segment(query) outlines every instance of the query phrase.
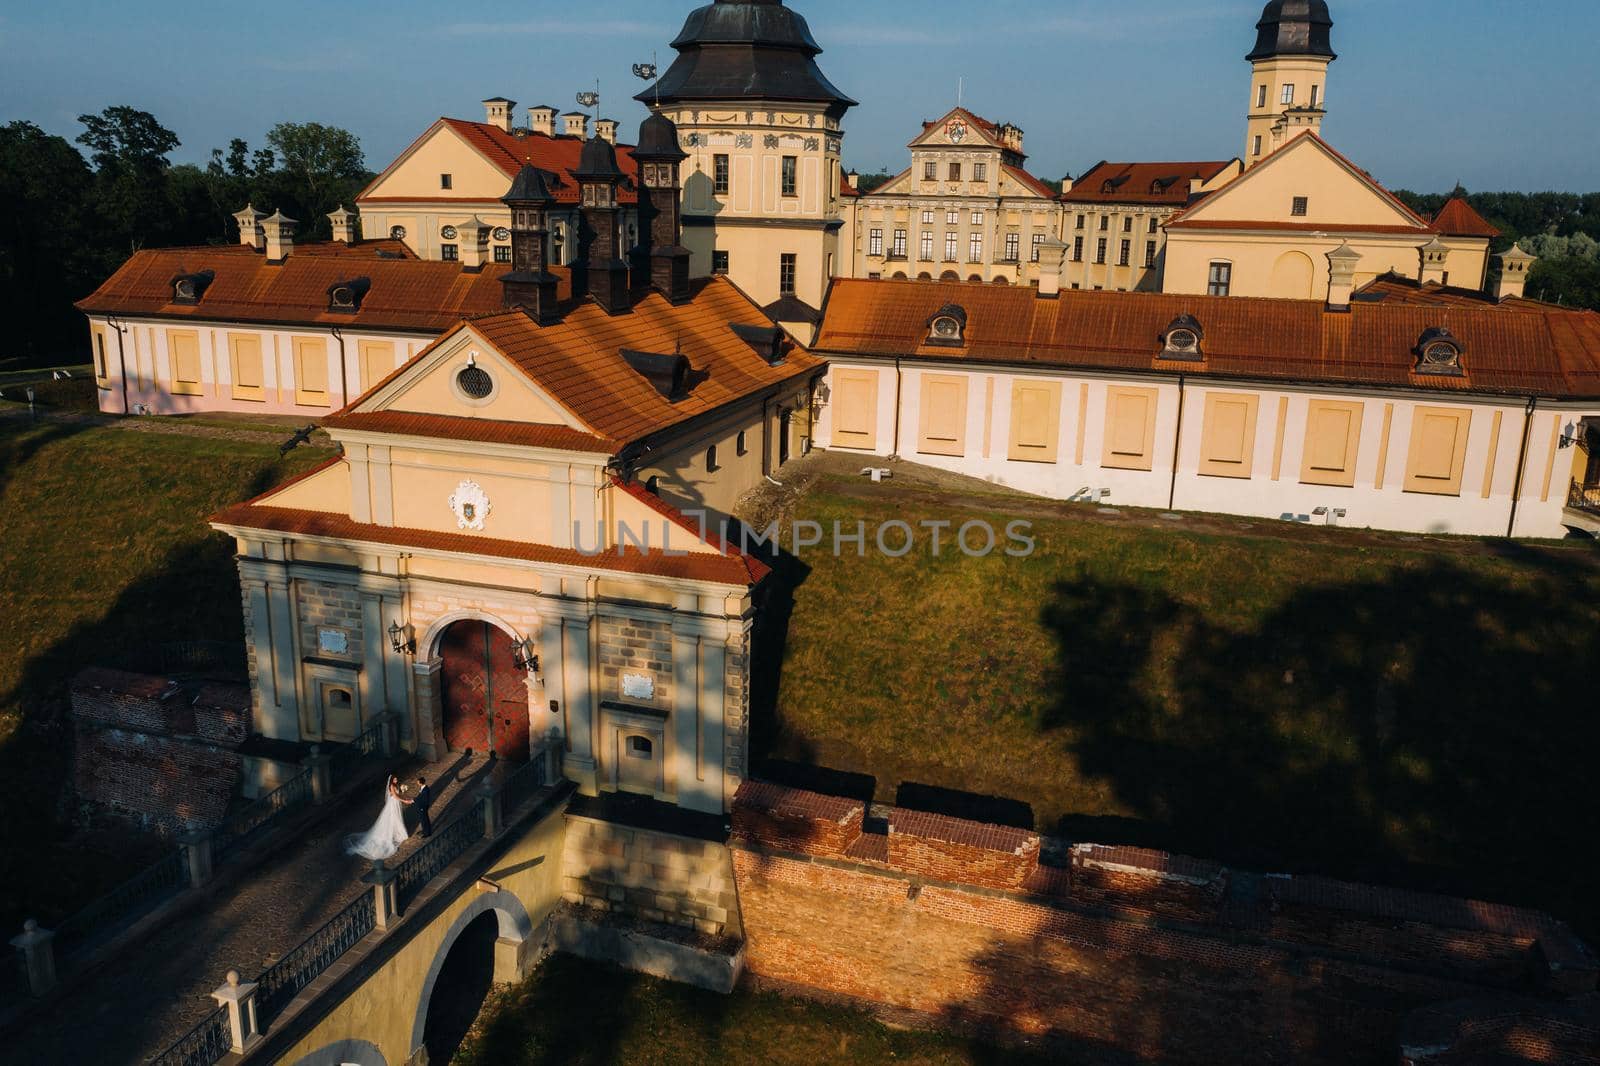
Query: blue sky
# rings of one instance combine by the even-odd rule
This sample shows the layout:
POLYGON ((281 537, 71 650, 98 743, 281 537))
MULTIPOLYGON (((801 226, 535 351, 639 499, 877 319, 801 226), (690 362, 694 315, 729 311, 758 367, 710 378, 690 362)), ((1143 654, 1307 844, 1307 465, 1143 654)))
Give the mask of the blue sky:
MULTIPOLYGON (((72 138, 77 114, 124 102, 152 111, 182 138, 179 161, 200 161, 234 135, 257 143, 276 120, 319 121, 355 130, 376 170, 441 114, 480 118, 480 99, 495 95, 571 108, 575 93, 600 79, 604 113, 633 128, 645 112, 628 98, 640 88, 629 67, 658 53, 663 69, 673 54, 667 46, 694 0, 593 0, 589 3, 385 0, 177 3, 71 0, 62 3, 0 6, 0 122, 23 117, 72 138)), ((955 102, 958 78, 965 78, 965 102, 981 115, 1023 126, 1032 170, 1044 178, 1079 173, 1100 159, 1203 159, 1232 157, 1243 149, 1249 51, 1262 0, 792 0, 824 47, 823 70, 861 105, 846 118, 845 162, 863 171, 902 168, 919 120, 935 118, 955 102)), ((1332 0, 1336 61, 1329 79, 1327 137, 1389 186, 1445 191, 1459 180, 1474 190, 1600 190, 1600 144, 1593 42, 1600 38, 1600 3, 1583 0, 1332 0)))

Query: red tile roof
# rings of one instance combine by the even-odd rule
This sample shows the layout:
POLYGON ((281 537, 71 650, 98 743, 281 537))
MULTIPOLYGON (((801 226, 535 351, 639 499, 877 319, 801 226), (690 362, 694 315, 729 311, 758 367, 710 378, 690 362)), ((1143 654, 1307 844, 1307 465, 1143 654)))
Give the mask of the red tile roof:
POLYGON ((977 115, 963 107, 957 107, 939 119, 922 121, 922 133, 907 146, 912 148, 929 132, 942 123, 947 123, 958 116, 964 117, 969 123, 974 128, 994 146, 999 147, 1004 146, 1000 136, 1001 125, 977 115))
POLYGON ((1520 297, 1498 300, 1488 294, 1478 290, 1444 286, 1436 282, 1420 283, 1416 279, 1393 274, 1384 274, 1356 291, 1356 298, 1385 303, 1436 306, 1495 307, 1511 310, 1569 310, 1559 305, 1520 297))
POLYGON ((1432 220, 1431 228, 1442 235, 1485 237, 1492 238, 1500 236, 1501 232, 1486 220, 1463 198, 1454 197, 1445 204, 1432 220))
POLYGON ((1344 385, 1583 398, 1600 397, 1600 313, 1566 310, 1508 311, 1501 307, 1445 307, 1355 301, 1349 313, 1329 313, 1321 302, 1159 294, 1065 291, 1055 300, 1041 299, 1032 288, 884 280, 837 280, 830 291, 826 315, 813 350, 822 355, 914 356, 934 360, 1048 365, 1106 371, 1170 371, 1194 375, 1344 385), (1415 349, 1425 329, 1446 325, 1464 345, 1465 378, 1415 376, 1415 349), (1195 316, 1204 328, 1204 363, 1157 363, 1160 334, 1183 313, 1195 316), (940 307, 961 304, 968 316, 966 348, 928 347, 928 321, 940 307))
POLYGON ((1057 194, 1052 188, 1022 168, 1009 165, 1003 167, 1005 172, 1015 180, 1041 197, 1052 200, 1057 194))
MULTIPOLYGON (((377 187, 412 149, 427 139, 440 124, 447 126, 506 175, 507 188, 525 163, 556 175, 549 189, 560 203, 577 204, 579 195, 577 178, 573 177, 585 140, 571 136, 552 136, 530 131, 520 136, 490 124, 443 117, 437 123, 370 184, 357 198, 357 202, 482 202, 480 198, 446 197, 367 197, 366 192, 377 187)), ((619 144, 615 147, 618 164, 626 177, 617 197, 620 203, 636 203, 638 167, 632 156, 632 146, 619 144)))
POLYGON ((346 515, 245 503, 223 509, 209 519, 214 526, 255 530, 492 557, 710 582, 744 587, 756 580, 748 559, 708 553, 668 554, 659 550, 642 552, 635 548, 609 549, 596 554, 586 554, 575 549, 456 533, 359 523, 346 515))
POLYGON ((1101 162, 1080 177, 1069 190, 1062 193, 1060 200, 1071 203, 1127 203, 1183 205, 1189 201, 1191 179, 1210 181, 1237 161, 1229 160, 1204 162, 1101 162))
POLYGON ((705 543, 718 549, 726 557, 738 560, 745 568, 751 584, 758 583, 771 572, 770 567, 755 557, 741 551, 730 542, 722 538, 718 531, 691 520, 679 510, 652 493, 636 481, 627 481, 613 475, 611 481, 614 487, 632 497, 705 543))
POLYGON ((352 412, 347 409, 320 420, 324 428, 431 438, 503 444, 610 455, 617 451, 618 443, 609 439, 560 425, 423 414, 396 411, 352 412))

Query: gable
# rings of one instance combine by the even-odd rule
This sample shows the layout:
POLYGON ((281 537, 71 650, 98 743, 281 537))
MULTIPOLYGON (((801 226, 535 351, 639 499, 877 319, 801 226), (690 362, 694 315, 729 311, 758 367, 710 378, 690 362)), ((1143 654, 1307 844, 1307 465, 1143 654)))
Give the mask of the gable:
POLYGON ((1424 233, 1427 227, 1386 192, 1379 184, 1340 158, 1313 135, 1302 135, 1261 163, 1188 210, 1175 222, 1179 225, 1230 222, 1291 223, 1299 226, 1347 229, 1411 229, 1424 233), (1295 197, 1306 197, 1308 207, 1304 216, 1293 215, 1292 208, 1295 197))
POLYGON ((910 143, 910 148, 947 147, 977 148, 986 147, 1001 148, 1001 142, 993 135, 990 123, 961 108, 956 108, 939 119, 927 125, 921 134, 910 143), (965 134, 959 141, 950 136, 950 127, 953 122, 965 123, 965 134))
POLYGON ((423 352, 404 368, 352 406, 353 413, 391 412, 559 426, 587 432, 590 428, 553 398, 475 330, 465 324, 423 352), (457 379, 470 362, 486 373, 492 392, 480 400, 464 393, 457 379))
POLYGON ((511 179, 503 172, 441 119, 361 193, 356 202, 368 200, 497 200, 508 191, 511 179), (441 174, 451 174, 451 190, 441 189, 441 174))

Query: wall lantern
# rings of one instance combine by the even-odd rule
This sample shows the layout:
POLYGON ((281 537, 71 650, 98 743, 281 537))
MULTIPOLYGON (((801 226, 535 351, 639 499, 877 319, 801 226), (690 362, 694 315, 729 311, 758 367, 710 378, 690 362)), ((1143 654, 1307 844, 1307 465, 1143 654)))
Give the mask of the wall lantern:
POLYGON ((387 628, 393 650, 398 654, 415 654, 416 646, 412 627, 408 624, 403 624, 396 620, 387 628))
POLYGON ((517 668, 537 675, 540 671, 540 664, 539 657, 533 650, 532 642, 528 639, 524 638, 514 646, 513 652, 514 662, 517 668))

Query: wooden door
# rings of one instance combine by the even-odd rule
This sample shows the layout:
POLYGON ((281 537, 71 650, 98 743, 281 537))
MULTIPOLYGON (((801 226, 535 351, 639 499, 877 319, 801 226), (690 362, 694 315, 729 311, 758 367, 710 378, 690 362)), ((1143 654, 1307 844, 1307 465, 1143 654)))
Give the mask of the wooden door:
POLYGON ((528 761, 530 750, 527 674, 516 667, 513 638, 497 627, 484 621, 468 620, 449 626, 442 639, 440 652, 443 662, 441 688, 445 739, 450 751, 495 751, 500 759, 520 763, 528 761))

